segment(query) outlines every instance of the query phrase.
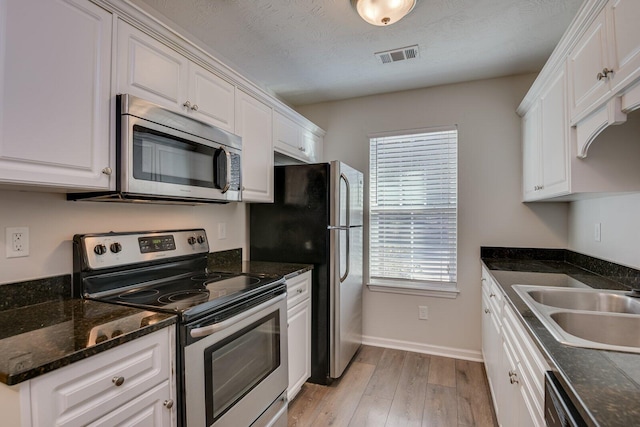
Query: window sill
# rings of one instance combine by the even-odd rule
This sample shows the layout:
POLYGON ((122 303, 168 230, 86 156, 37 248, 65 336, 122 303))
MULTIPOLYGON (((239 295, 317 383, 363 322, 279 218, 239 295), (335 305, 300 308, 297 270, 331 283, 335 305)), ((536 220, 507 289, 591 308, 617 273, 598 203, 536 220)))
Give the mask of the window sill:
POLYGON ((442 284, 408 283, 389 281, 377 281, 366 284, 370 291, 377 292, 411 295, 434 297, 442 298, 455 299, 460 292, 457 287, 457 284, 451 283, 442 284))

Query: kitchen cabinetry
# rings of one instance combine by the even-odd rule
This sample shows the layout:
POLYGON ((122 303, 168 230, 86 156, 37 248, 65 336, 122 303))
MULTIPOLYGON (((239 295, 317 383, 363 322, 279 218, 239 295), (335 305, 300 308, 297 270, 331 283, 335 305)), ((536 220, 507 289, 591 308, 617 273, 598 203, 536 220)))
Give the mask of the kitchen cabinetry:
POLYGON ((236 124, 235 133, 242 137, 243 145, 242 174, 243 186, 242 201, 259 202, 273 202, 274 192, 273 181, 274 177, 273 134, 272 129, 273 123, 272 108, 241 90, 236 91, 236 124))
POLYGON ((108 190, 111 182, 110 134, 111 44, 112 14, 90 2, 82 0, 53 1, 45 0, 0 0, 0 7, 0 112, 0 182, 44 186, 80 190, 108 190))
POLYGON ((303 162, 310 163, 321 161, 322 151, 322 138, 310 131, 304 128, 299 124, 284 115, 278 111, 274 111, 274 149, 276 151, 303 162))
POLYGON ((13 408, 17 414, 8 414, 8 419, 16 420, 21 417, 20 426, 78 426, 83 425, 102 426, 121 425, 122 422, 136 420, 137 425, 171 426, 176 425, 174 340, 175 326, 171 326, 41 376, 4 390, 2 398, 16 400, 13 408))
POLYGON ((564 69, 560 69, 542 92, 539 101, 523 116, 523 145, 524 201, 530 201, 569 193, 569 162, 570 150, 568 138, 568 127, 566 118, 565 91, 565 76, 564 69))
POLYGON ((226 130, 233 133, 235 125, 235 89, 234 85, 212 73, 139 30, 122 21, 118 21, 118 48, 117 57, 118 93, 128 93, 143 98, 226 130))
POLYGON ((482 347, 489 384, 499 425, 507 427, 514 426, 544 426, 544 372, 550 368, 507 302, 503 293, 492 279, 487 270, 483 266, 482 275, 482 296, 483 306, 482 329, 482 347))
POLYGON ((289 381, 287 394, 290 401, 299 393, 301 387, 311 375, 311 272, 308 271, 293 278, 287 280, 287 286, 288 298, 287 303, 288 313, 288 347, 289 381))

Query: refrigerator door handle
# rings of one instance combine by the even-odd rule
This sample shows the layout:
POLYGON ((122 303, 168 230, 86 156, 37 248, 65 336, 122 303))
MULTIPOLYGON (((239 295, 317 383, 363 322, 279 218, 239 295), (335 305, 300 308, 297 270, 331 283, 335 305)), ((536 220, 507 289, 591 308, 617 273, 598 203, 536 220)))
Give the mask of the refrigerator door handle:
POLYGON ((350 264, 350 234, 348 229, 347 228, 346 235, 346 264, 345 273, 340 278, 340 283, 342 283, 345 281, 349 274, 350 264))
POLYGON ((350 226, 350 207, 351 203, 350 184, 348 179, 344 173, 341 173, 340 178, 340 179, 344 181, 346 188, 346 222, 345 226, 348 227, 350 226))
POLYGON ((330 230, 349 230, 350 227, 342 226, 327 226, 327 229, 330 230))

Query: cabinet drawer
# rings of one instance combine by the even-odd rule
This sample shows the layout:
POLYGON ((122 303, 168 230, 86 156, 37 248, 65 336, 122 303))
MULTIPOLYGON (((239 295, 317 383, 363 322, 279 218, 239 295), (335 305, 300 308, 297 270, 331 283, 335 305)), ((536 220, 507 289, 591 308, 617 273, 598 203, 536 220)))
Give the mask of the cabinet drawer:
POLYGON ((175 331, 172 326, 65 367, 33 380, 31 384, 33 426, 50 425, 81 426, 86 425, 119 408, 161 383, 167 381, 170 377, 169 333, 175 331), (123 382, 118 386, 121 378, 123 382))
POLYGON ((311 272, 306 272, 287 280, 287 293, 288 291, 287 307, 290 308, 310 297, 311 287, 311 272))
POLYGON ((521 365, 528 382, 531 386, 533 397, 541 408, 544 400, 544 372, 549 368, 542 355, 520 323, 515 314, 510 307, 505 307, 503 322, 507 335, 505 338, 513 342, 513 346, 516 351, 516 357, 521 365))

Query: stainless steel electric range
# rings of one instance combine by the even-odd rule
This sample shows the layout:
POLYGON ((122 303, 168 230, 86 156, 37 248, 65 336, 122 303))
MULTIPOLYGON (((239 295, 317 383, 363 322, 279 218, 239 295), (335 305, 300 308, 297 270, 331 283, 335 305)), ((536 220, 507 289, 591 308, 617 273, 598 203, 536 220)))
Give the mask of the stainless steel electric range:
POLYGON ((205 229, 149 232, 87 234, 74 236, 74 293, 77 297, 141 308, 146 310, 175 313, 178 317, 176 360, 177 367, 178 419, 182 426, 286 426, 287 357, 286 286, 282 277, 216 272, 206 269, 209 247, 205 229))

